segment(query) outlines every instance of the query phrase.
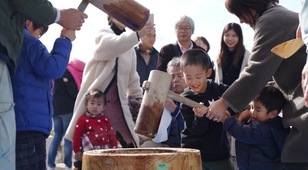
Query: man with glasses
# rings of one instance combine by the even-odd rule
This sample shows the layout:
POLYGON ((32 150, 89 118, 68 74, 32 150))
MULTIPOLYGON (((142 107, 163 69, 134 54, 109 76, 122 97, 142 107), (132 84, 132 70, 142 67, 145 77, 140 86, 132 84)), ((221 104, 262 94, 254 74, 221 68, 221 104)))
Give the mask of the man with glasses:
MULTIPOLYGON (((168 44, 162 47, 159 54, 159 57, 157 65, 157 69, 162 71, 166 71, 168 62, 174 57, 178 57, 180 56, 186 51, 190 49, 197 48, 202 49, 202 48, 198 46, 192 41, 191 36, 193 35, 195 27, 194 26, 194 22, 192 18, 184 15, 184 16, 179 17, 181 18, 176 22, 175 27, 175 31, 177 38, 177 42, 175 43, 168 44)), ((210 79, 214 79, 214 74, 212 74, 210 78, 210 79)))

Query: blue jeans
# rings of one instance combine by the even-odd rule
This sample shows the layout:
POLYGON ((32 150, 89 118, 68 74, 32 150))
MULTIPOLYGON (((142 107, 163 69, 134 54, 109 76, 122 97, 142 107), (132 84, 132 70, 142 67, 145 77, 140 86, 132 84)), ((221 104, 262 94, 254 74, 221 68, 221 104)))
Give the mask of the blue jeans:
MULTIPOLYGON (((70 113, 68 114, 61 115, 55 116, 53 117, 54 127, 54 136, 49 148, 48 157, 48 166, 52 168, 56 167, 55 162, 55 160, 57 153, 58 148, 61 142, 69 124, 72 117, 72 113, 70 113)), ((67 167, 71 168, 72 166, 72 143, 70 140, 64 139, 64 162, 67 167)))

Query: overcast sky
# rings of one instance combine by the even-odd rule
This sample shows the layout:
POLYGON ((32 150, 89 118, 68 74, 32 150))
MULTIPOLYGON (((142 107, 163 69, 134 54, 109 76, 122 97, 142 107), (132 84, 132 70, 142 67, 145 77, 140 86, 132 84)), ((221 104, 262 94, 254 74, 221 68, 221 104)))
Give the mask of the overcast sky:
MULTIPOLYGON (((179 19, 183 15, 191 16, 195 23, 195 31, 192 37, 193 38, 197 36, 203 36, 207 38, 210 43, 211 48, 209 53, 212 59, 215 59, 219 51, 221 34, 224 26, 230 22, 235 22, 239 23, 239 20, 233 15, 227 12, 224 6, 224 0, 136 0, 141 4, 149 9, 152 14, 153 12, 156 26, 157 39, 154 45, 158 51, 165 44, 176 42, 176 38, 174 29, 175 21, 179 19)), ((77 58, 86 62, 92 57, 94 40, 99 30, 107 25, 107 15, 103 12, 90 4, 87 8, 85 12, 88 16, 88 17, 81 30, 76 33, 77 38, 73 43, 73 47, 71 55, 71 59, 77 58)), ((51 50, 55 39, 60 35, 61 28, 57 23, 50 26, 49 31, 40 40, 46 45, 49 50, 51 50)), ((71 8, 76 8, 82 0, 50 0, 54 6, 60 9, 71 8)), ((244 24, 240 24, 243 30, 244 38, 244 43, 247 49, 250 50, 252 46, 253 34, 253 29, 244 24)), ((280 4, 293 11, 299 12, 301 5, 301 0, 280 0, 280 4)))

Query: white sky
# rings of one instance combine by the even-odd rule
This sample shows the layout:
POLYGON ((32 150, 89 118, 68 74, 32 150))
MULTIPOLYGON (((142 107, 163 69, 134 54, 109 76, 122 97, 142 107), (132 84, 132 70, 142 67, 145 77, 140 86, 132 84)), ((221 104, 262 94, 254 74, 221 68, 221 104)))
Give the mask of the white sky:
MULTIPOLYGON (((175 21, 179 19, 183 15, 191 16, 195 23, 195 31, 191 38, 193 39, 197 36, 203 36, 207 38, 210 43, 211 48, 209 52, 212 59, 215 59, 220 48, 220 40, 222 31, 225 25, 230 22, 235 22, 239 23, 238 19, 227 11, 224 6, 224 0, 136 0, 141 4, 149 9, 154 16, 157 37, 156 38, 155 48, 159 51, 162 46, 176 41, 176 37, 174 29, 175 21)), ((107 15, 103 12, 90 4, 89 4, 85 12, 88 16, 81 30, 76 33, 76 39, 73 43, 73 48, 71 54, 71 59, 77 58, 86 62, 92 57, 94 40, 99 30, 107 25, 107 15)), ((60 36, 61 27, 57 24, 50 25, 48 32, 40 39, 50 51, 51 50, 55 39, 60 36)), ((72 8, 76 8, 82 0, 50 0, 54 6, 59 9, 72 8)), ((239 24, 242 26, 244 37, 244 43, 247 49, 250 50, 253 43, 253 29, 244 24, 239 24)), ((298 13, 301 6, 301 0, 280 0, 279 4, 298 13)))

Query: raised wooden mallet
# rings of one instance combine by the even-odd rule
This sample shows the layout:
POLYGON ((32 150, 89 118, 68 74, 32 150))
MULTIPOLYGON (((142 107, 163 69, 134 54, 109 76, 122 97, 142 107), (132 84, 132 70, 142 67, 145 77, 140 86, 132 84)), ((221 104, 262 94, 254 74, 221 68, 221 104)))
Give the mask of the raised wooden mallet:
POLYGON ((149 9, 148 9, 136 1, 134 0, 82 0, 82 1, 78 7, 79 11, 85 11, 86 8, 89 3, 108 14, 109 15, 122 23, 134 31, 137 31, 141 29, 145 25, 148 20, 150 13, 149 9))

